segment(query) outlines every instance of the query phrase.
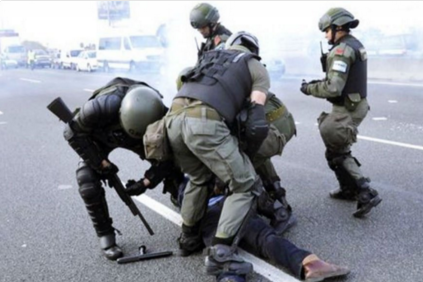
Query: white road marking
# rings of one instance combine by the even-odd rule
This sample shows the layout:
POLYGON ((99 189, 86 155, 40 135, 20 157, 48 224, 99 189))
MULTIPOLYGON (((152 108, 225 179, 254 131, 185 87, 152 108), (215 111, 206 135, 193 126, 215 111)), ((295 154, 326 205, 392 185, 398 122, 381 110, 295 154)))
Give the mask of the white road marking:
POLYGON ((374 119, 372 120, 379 121, 385 121, 388 119, 385 117, 375 117, 371 119, 374 119))
POLYGON ((7 122, 0 122, 0 126, 1 125, 7 124, 7 122))
MULTIPOLYGON (((423 87, 423 84, 421 83, 394 82, 390 81, 383 81, 373 80, 369 80, 368 83, 371 84, 387 85, 398 86, 417 87, 423 87)), ((294 75, 286 75, 282 77, 284 78, 282 79, 291 80, 296 80, 300 81, 303 79, 307 80, 308 81, 316 78, 311 76, 307 75, 303 77, 298 76, 294 75)))
POLYGON ((33 83, 41 83, 41 81, 37 80, 22 78, 20 78, 20 80, 33 83))
POLYGON ((83 89, 83 91, 89 92, 93 92, 96 90, 88 89, 83 89))
POLYGON ((397 103, 399 101, 395 100, 388 100, 388 103, 397 103))
POLYGON ((4 112, 0 111, 0 115, 4 114, 2 113, 4 112))
MULTIPOLYGON (((254 271, 259 274, 271 281, 286 282, 300 282, 298 280, 275 267, 260 259, 240 249, 240 254, 249 262, 253 263, 254 267, 254 271)), ((159 202, 145 195, 134 197, 135 199, 150 209, 155 212, 174 223, 181 227, 182 223, 182 219, 180 215, 159 202)))
POLYGON ((299 122, 295 121, 296 126, 297 125, 301 124, 301 122, 299 122))
POLYGON ((72 187, 72 185, 59 185, 58 188, 60 190, 64 190, 73 188, 72 187))
POLYGON ((392 141, 381 139, 370 137, 358 135, 358 138, 361 139, 369 141, 371 141, 386 144, 398 146, 408 148, 414 149, 421 150, 423 151, 423 146, 415 145, 404 143, 392 141))
POLYGON ((406 83, 398 82, 380 81, 368 81, 369 84, 389 85, 396 86, 400 86, 417 87, 423 87, 423 84, 419 83, 406 83))

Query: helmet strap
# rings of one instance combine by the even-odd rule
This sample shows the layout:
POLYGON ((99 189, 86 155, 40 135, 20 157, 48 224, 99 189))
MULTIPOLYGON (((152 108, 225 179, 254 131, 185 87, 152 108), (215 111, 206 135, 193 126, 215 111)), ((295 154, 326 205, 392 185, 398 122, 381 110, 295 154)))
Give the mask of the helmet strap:
POLYGON ((217 29, 216 26, 217 28, 217 23, 213 24, 214 23, 209 23, 208 26, 210 31, 209 36, 209 38, 212 38, 215 34, 217 29))
POLYGON ((331 38, 328 42, 328 44, 333 45, 335 44, 335 39, 337 30, 337 26, 335 25, 331 25, 331 38))

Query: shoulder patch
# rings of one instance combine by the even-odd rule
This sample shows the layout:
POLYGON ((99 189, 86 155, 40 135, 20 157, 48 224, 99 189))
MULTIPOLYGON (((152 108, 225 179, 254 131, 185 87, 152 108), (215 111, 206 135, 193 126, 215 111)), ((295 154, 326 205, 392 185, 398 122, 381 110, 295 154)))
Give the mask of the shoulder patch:
POLYGON ((338 48, 335 50, 335 54, 338 55, 343 55, 344 51, 344 49, 342 48, 338 48))
POLYGON ((360 48, 359 51, 360 56, 361 60, 362 61, 366 61, 367 59, 367 53, 365 49, 364 48, 360 48))
POLYGON ((214 45, 217 46, 221 43, 222 40, 221 39, 219 35, 217 35, 216 37, 215 35, 214 41, 214 45))
POLYGON ((332 68, 332 70, 344 73, 347 71, 347 67, 348 67, 347 63, 344 62, 339 60, 335 60, 333 63, 332 68))

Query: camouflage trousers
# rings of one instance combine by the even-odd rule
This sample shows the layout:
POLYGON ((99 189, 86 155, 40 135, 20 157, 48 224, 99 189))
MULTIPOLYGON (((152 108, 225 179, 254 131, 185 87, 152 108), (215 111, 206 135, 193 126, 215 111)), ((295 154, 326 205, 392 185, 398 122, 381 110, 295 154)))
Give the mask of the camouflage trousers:
POLYGON ((272 183, 280 179, 279 178, 271 161, 271 158, 278 155, 282 155, 285 146, 296 133, 296 128, 294 119, 292 115, 281 101, 277 97, 273 95, 265 105, 266 116, 269 123, 269 131, 268 135, 259 149, 252 161, 255 169, 262 179, 264 181, 271 181, 272 183))
POLYGON ((356 181, 364 177, 359 166, 359 163, 350 154, 353 143, 357 142, 358 127, 366 116, 369 109, 368 101, 363 98, 354 111, 349 111, 343 106, 333 105, 332 112, 330 113, 322 112, 318 119, 319 129, 321 136, 326 148, 326 153, 332 155, 345 155, 343 166, 356 181))
POLYGON ((189 182, 185 190, 181 211, 183 223, 188 226, 192 226, 199 222, 206 210, 210 184, 215 175, 222 181, 227 184, 231 193, 224 204, 216 234, 217 238, 230 238, 236 235, 244 218, 251 207, 254 196, 251 190, 257 178, 253 165, 247 156, 239 150, 238 140, 231 133, 227 126, 220 118, 215 110, 205 105, 196 103, 188 105, 178 110, 171 109, 170 113, 165 117, 168 137, 176 163, 180 166, 183 172, 189 175, 189 182))

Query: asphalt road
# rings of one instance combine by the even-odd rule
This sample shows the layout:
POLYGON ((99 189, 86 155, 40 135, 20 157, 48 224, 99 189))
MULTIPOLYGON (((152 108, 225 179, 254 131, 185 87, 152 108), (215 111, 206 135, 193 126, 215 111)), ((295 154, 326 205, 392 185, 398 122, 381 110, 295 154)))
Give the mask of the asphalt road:
MULTIPOLYGON (((369 83, 369 100, 371 110, 360 128, 359 142, 353 147, 353 152, 362 164, 362 169, 372 180, 372 186, 379 191, 383 201, 366 219, 357 219, 352 216, 356 204, 335 201, 328 198, 328 192, 336 187, 336 179, 324 160, 324 148, 315 121, 322 111, 331 109, 329 103, 299 93, 300 78, 286 78, 272 84, 272 89, 286 104, 296 119, 298 135, 287 146, 282 156, 273 159, 288 194, 288 199, 298 219, 298 224, 285 235, 291 241, 331 262, 349 266, 353 272, 346 278, 332 281, 346 281, 395 282, 422 281, 423 194, 422 190, 423 136, 423 122, 421 106, 423 102, 423 85, 394 84, 381 81, 369 83)), ((77 190, 75 175, 78 158, 62 138, 63 125, 45 108, 58 95, 72 108, 80 106, 89 98, 91 91, 105 84, 117 74, 92 73, 77 73, 73 71, 16 69, 0 72, 0 234, 1 242, 0 281, 214 281, 204 274, 202 254, 186 258, 176 256, 124 265, 106 260, 102 255, 93 229, 77 190)), ((177 250, 176 240, 181 228, 142 204, 137 204, 156 232, 156 236, 149 236, 147 232, 111 189, 107 189, 107 198, 115 227, 124 234, 117 239, 126 254, 135 254, 138 246, 144 244, 152 251, 177 250)), ((141 177, 148 164, 127 151, 117 150, 111 154, 111 160, 119 166, 122 180, 141 177)), ((151 76, 120 74, 145 81, 160 90, 165 97, 165 103, 169 104, 175 92, 174 80, 151 76)), ((168 199, 159 188, 147 192, 148 196, 174 210, 168 199)), ((250 276, 250 281, 269 281, 260 274, 250 276)), ((272 281, 287 281, 280 278, 272 281)))

